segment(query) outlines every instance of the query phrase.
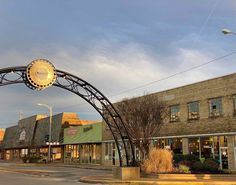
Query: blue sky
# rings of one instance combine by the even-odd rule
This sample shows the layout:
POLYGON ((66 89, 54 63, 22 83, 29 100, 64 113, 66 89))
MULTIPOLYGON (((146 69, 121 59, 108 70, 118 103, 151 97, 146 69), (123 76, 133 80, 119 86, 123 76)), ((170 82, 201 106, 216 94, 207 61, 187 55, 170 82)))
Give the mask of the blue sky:
MULTIPOLYGON (((235 55, 226 58, 157 83, 121 94, 121 92, 149 83, 206 62, 236 50, 236 37, 232 35, 222 35, 221 28, 229 28, 236 31, 236 2, 232 0, 151 0, 102 0, 98 1, 86 0, 0 0, 0 64, 1 68, 12 66, 26 65, 36 58, 45 58, 51 61, 57 68, 79 76, 95 86, 114 102, 118 101, 124 98, 142 95, 144 93, 151 93, 232 73, 236 72, 235 55)), ((0 127, 5 127, 16 124, 19 118, 19 113, 22 112, 25 117, 33 114, 48 113, 45 109, 36 105, 39 101, 53 106, 54 113, 65 111, 76 111, 82 119, 100 119, 99 115, 87 104, 74 95, 61 89, 53 87, 40 92, 35 92, 22 85, 1 87, 0 127)))

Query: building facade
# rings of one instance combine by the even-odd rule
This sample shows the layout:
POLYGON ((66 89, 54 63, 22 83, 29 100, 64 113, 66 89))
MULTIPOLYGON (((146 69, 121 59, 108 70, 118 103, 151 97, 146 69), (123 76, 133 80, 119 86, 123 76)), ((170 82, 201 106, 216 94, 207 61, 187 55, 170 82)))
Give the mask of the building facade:
MULTIPOLYGON (((213 158, 219 161, 222 169, 228 169, 232 171, 236 171, 236 74, 229 75, 197 83, 176 88, 152 94, 164 102, 169 108, 170 116, 165 121, 156 135, 152 140, 152 146, 155 147, 171 149, 174 153, 190 154, 194 154, 202 158, 213 158)), ((103 160, 107 164, 116 165, 118 158, 115 146, 110 133, 104 122, 103 131, 103 153, 105 154, 103 160)), ((135 149, 135 153, 138 159, 139 157, 139 151, 135 149)))
POLYGON ((101 140, 102 142, 102 123, 100 122, 101 123, 96 123, 83 125, 78 127, 74 127, 66 128, 64 131, 64 140, 63 144, 65 149, 64 154, 64 162, 67 163, 89 164, 100 165, 102 164, 101 158, 102 160, 101 140))
POLYGON ((19 120, 18 125, 7 128, 4 136, 3 141, 2 147, 4 152, 4 160, 21 160, 25 156, 35 156, 40 157, 45 160, 49 160, 57 162, 63 162, 64 158, 64 129, 66 128, 85 125, 93 123, 96 121, 80 120, 76 113, 61 113, 56 115, 52 116, 51 139, 50 145, 51 151, 51 155, 50 159, 48 154, 49 152, 49 123, 50 118, 44 115, 36 115, 26 118, 19 120))
MULTIPOLYGON (((152 94, 154 98, 157 98, 165 103, 169 110, 169 117, 163 121, 164 123, 152 139, 152 147, 172 149, 173 153, 182 154, 193 154, 203 159, 212 158, 218 160, 221 168, 232 171, 236 171, 236 74, 229 75, 172 89, 152 94)), ((63 113, 53 116, 52 127, 52 142, 60 145, 52 145, 52 160, 67 163, 90 164, 110 166, 115 166, 120 164, 116 146, 110 131, 105 122, 99 123, 80 120, 75 113, 63 113)), ((36 115, 19 121, 18 125, 7 128, 3 139, 4 159, 9 160, 18 160, 26 155, 34 155, 47 158, 48 154, 48 147, 47 142, 49 134, 49 117, 42 115, 36 115)), ((140 154, 139 150, 135 148, 136 159, 140 159, 140 154)))

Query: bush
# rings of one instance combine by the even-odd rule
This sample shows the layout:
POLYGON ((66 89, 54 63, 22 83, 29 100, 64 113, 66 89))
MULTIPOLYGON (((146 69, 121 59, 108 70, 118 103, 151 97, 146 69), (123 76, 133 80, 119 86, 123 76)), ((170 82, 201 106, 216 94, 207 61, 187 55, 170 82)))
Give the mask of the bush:
POLYGON ((196 163, 195 161, 191 167, 191 170, 195 171, 200 172, 204 171, 204 169, 203 165, 200 161, 196 161, 196 163))
POLYGON ((203 163, 199 161, 197 161, 190 167, 191 169, 192 170, 196 172, 202 172, 215 173, 220 172, 219 169, 219 165, 215 160, 211 159, 206 159, 203 163))
POLYGON ((213 160, 211 159, 206 159, 203 164, 204 171, 206 171, 212 173, 218 172, 219 168, 219 164, 213 160))
POLYGON ((29 159, 29 163, 38 163, 41 159, 41 157, 37 156, 30 156, 29 159))
POLYGON ((184 173, 188 173, 186 174, 191 173, 190 168, 190 167, 186 165, 180 164, 178 168, 177 172, 184 173))
POLYGON ((178 166, 183 165, 190 167, 192 166, 193 162, 191 161, 180 161, 178 164, 178 166))
POLYGON ((149 152, 148 159, 145 160, 142 166, 143 171, 147 173, 164 173, 173 171, 173 157, 171 151, 164 149, 156 149, 154 148, 149 152))
POLYGON ((179 154, 174 154, 173 158, 174 160, 175 165, 177 165, 179 162, 184 161, 188 161, 192 162, 192 163, 196 161, 200 161, 199 157, 195 155, 191 154, 185 154, 187 155, 179 154))
POLYGON ((174 163, 178 164, 179 162, 184 161, 184 155, 182 154, 174 154, 173 157, 174 163))

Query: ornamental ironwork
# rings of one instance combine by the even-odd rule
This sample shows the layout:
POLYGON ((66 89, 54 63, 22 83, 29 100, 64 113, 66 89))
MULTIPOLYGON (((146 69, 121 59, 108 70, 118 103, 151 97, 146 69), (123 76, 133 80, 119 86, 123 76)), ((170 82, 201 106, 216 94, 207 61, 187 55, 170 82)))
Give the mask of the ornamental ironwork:
POLYGON ((97 89, 93 86, 84 80, 78 77, 67 72, 55 69, 53 65, 47 60, 43 59, 39 59, 34 61, 27 66, 21 66, 5 68, 0 70, 0 86, 2 86, 21 83, 25 83, 30 89, 35 90, 42 90, 52 85, 69 91, 79 96, 89 103, 102 117, 108 126, 111 132, 116 144, 120 163, 120 166, 136 166, 135 157, 133 144, 125 125, 121 117, 114 107, 112 103, 97 89))

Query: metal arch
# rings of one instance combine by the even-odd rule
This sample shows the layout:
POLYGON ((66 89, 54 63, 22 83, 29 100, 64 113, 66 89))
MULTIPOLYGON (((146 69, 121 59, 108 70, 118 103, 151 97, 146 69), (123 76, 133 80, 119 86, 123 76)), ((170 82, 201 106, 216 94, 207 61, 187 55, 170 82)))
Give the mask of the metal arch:
MULTIPOLYGON (((134 166, 136 165, 135 161, 135 157, 133 144, 130 137, 125 125, 121 117, 116 110, 112 104, 103 94, 90 84, 84 80, 77 77, 71 74, 60 70, 56 70, 57 74, 57 78, 53 85, 54 86, 62 88, 67 90, 79 96, 89 103, 89 104, 93 106, 102 117, 108 126, 112 134, 116 144, 119 156, 120 166, 134 166), (122 151, 125 153, 126 165, 125 165, 123 160, 122 151), (129 154, 129 146, 131 150, 131 157, 129 154)), ((2 69, 0 69, 0 86, 11 85, 9 84, 26 83, 26 66, 19 66, 17 67, 13 67, 2 69), (11 80, 10 76, 12 73, 15 77, 11 80)))

